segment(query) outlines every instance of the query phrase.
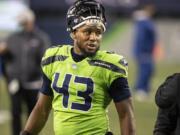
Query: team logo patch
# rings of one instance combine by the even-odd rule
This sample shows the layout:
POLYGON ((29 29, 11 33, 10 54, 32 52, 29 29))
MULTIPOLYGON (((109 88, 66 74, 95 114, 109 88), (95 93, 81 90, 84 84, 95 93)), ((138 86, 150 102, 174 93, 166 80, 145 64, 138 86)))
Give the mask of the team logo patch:
POLYGON ((127 70, 128 68, 128 63, 126 59, 124 58, 122 58, 119 62, 119 64, 123 65, 127 70))
POLYGON ((106 53, 110 54, 114 54, 116 52, 112 51, 107 51, 106 53))

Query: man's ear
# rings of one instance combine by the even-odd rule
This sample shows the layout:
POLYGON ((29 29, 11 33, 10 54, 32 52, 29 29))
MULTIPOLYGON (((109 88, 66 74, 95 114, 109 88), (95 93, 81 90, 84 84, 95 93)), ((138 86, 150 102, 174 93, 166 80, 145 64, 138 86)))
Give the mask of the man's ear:
POLYGON ((70 36, 74 41, 75 37, 75 32, 71 32, 70 35, 70 36))

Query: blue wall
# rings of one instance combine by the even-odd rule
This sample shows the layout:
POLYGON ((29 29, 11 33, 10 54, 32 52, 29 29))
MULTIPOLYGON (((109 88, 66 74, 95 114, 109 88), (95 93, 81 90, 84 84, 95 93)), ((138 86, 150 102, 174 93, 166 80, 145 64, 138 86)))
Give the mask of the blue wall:
POLYGON ((44 19, 39 18, 38 20, 37 18, 37 23, 38 27, 42 29, 49 34, 49 35, 51 39, 52 45, 56 45, 71 44, 71 45, 73 44, 73 40, 71 39, 69 34, 66 30, 66 24, 65 19, 57 18, 52 18, 54 19, 50 18, 44 19))

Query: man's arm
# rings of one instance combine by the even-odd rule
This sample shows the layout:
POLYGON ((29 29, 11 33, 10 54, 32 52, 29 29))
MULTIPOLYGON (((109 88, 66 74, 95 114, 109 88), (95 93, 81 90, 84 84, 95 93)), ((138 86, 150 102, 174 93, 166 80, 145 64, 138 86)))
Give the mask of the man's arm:
POLYGON ((38 101, 35 106, 32 112, 29 117, 25 127, 24 130, 25 131, 26 131, 32 135, 36 135, 41 131, 45 124, 48 118, 50 111, 52 107, 52 101, 53 97, 44 95, 45 94, 40 93, 40 95, 38 101))
POLYGON ((134 114, 133 111, 133 107, 131 98, 127 98, 129 99, 126 99, 120 102, 117 102, 115 103, 116 109, 117 110, 120 122, 121 135, 136 135, 135 124, 134 114))

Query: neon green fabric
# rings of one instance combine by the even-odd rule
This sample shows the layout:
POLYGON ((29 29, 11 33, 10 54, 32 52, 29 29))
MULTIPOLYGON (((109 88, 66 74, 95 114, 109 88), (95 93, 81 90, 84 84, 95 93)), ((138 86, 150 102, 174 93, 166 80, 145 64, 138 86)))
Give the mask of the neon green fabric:
POLYGON ((72 58, 71 54, 71 50, 72 46, 66 45, 63 46, 58 46, 53 48, 49 48, 46 52, 42 60, 42 69, 44 73, 51 81, 51 86, 53 90, 53 94, 54 124, 54 130, 56 135, 104 135, 109 129, 108 124, 108 120, 106 114, 106 109, 112 99, 107 91, 111 84, 116 78, 123 77, 127 78, 127 68, 118 62, 124 58, 120 55, 108 53, 105 51, 98 51, 95 57, 88 57, 83 60, 79 62, 75 62, 72 58))

